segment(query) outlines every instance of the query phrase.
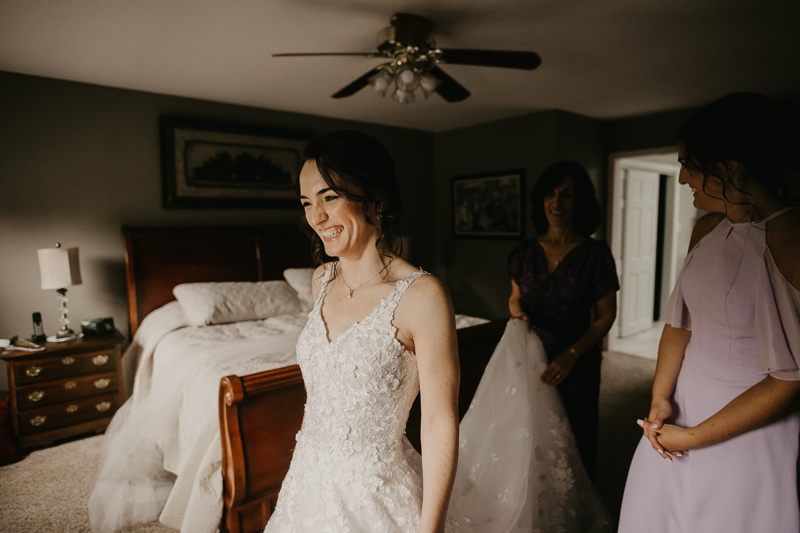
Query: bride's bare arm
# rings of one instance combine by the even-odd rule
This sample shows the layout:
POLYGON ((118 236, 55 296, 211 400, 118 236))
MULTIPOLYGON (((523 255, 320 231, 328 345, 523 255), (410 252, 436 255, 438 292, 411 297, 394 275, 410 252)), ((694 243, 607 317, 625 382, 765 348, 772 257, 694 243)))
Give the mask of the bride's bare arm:
POLYGON ((438 280, 430 276, 423 276, 414 283, 405 296, 408 300, 403 317, 415 349, 420 379, 421 413, 421 434, 423 473, 423 500, 420 533, 443 533, 456 468, 458 448, 458 393, 460 377, 454 314, 450 296, 438 280))

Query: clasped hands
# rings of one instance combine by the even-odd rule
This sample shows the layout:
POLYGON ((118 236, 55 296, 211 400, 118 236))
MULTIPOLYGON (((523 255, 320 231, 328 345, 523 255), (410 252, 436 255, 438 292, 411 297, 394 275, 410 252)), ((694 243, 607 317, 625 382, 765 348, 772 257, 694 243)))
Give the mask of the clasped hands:
POLYGON ((672 407, 668 399, 662 398, 654 398, 651 405, 651 409, 648 418, 636 421, 643 429, 645 437, 649 440, 654 450, 664 459, 673 462, 672 455, 680 457, 688 454, 688 450, 694 448, 695 428, 686 428, 670 424, 673 416, 672 407))

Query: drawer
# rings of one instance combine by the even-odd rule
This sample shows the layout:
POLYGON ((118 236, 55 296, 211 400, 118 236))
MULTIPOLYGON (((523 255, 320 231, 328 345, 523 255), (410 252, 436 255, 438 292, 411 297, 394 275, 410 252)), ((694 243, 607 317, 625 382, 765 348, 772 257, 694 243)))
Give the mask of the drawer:
POLYGON ((31 410, 18 414, 20 435, 32 435, 95 420, 111 417, 119 407, 119 394, 104 394, 31 410))
POLYGON ((117 359, 116 349, 112 349, 69 355, 51 357, 46 359, 30 360, 16 363, 14 368, 16 385, 21 386, 77 376, 110 372, 116 369, 117 359))
POLYGON ((17 410, 21 411, 38 408, 54 404, 75 400, 89 396, 117 391, 118 389, 117 374, 113 373, 99 374, 91 376, 85 376, 16 388, 17 410))

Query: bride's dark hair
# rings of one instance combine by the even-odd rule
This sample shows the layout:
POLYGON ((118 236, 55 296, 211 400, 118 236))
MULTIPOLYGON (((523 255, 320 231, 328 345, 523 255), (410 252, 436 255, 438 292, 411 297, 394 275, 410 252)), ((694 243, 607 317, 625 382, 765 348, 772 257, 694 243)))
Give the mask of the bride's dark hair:
MULTIPOLYGON (((393 160, 384 146, 372 136, 355 130, 342 130, 323 134, 311 140, 304 151, 305 161, 313 160, 322 178, 333 191, 350 201, 361 204, 365 220, 368 224, 379 227, 380 232, 375 246, 385 255, 402 253, 402 243, 399 231, 402 203, 393 160), (370 205, 375 205, 377 221, 371 219, 370 205)), ((313 259, 318 263, 324 262, 325 255, 322 241, 303 216, 300 223, 302 229, 311 238, 313 259)), ((297 187, 299 195, 299 181, 297 187)))

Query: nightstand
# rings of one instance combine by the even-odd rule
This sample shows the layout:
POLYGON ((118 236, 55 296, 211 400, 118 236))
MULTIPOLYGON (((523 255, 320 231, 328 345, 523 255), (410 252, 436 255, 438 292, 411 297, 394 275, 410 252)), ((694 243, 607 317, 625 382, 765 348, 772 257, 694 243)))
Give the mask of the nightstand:
POLYGON ((124 401, 121 355, 121 347, 124 337, 118 330, 112 334, 84 337, 80 339, 58 343, 44 343, 46 350, 39 352, 14 352, 2 356, 7 366, 13 432, 19 446, 24 449, 49 445, 56 440, 90 432, 100 433, 105 430, 113 415, 124 401))

